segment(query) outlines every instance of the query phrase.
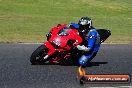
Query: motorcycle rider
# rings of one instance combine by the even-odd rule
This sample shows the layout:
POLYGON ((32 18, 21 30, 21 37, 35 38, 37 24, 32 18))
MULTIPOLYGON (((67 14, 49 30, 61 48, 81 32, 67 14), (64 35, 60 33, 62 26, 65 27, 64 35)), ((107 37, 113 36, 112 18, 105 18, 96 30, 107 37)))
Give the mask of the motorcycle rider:
MULTIPOLYGON (((79 21, 78 24, 74 23, 68 24, 67 26, 71 28, 72 28, 72 27, 77 29, 79 31, 79 35, 82 37, 83 41, 84 42, 80 45, 77 45, 76 48, 81 51, 83 51, 83 55, 79 58, 79 65, 81 66, 85 66, 87 63, 88 62, 92 60, 96 55, 100 47, 101 42, 100 41, 100 37, 98 33, 94 27, 92 25, 92 20, 90 18, 86 17, 82 17, 79 21)), ((54 60, 55 63, 59 63, 58 60, 54 60)), ((57 27, 61 26, 59 25, 61 24, 57 25, 57 27)), ((49 32, 48 35, 50 34, 49 32)))
POLYGON ((84 53, 79 59, 79 65, 81 66, 85 66, 87 63, 88 62, 92 60, 96 55, 100 47, 101 42, 100 41, 100 37, 98 33, 94 27, 92 25, 92 20, 90 18, 86 17, 82 17, 79 21, 78 24, 72 23, 70 24, 77 28, 78 30, 80 35, 84 41, 82 45, 78 45, 75 47, 79 50, 83 51, 84 53))

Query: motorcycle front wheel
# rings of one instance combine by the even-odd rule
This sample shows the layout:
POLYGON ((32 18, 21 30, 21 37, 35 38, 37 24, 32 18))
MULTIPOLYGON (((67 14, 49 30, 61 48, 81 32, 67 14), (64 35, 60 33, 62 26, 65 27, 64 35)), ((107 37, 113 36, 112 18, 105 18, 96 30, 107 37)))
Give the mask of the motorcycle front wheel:
POLYGON ((43 45, 42 45, 38 47, 32 54, 30 58, 30 63, 31 61, 32 65, 44 64, 48 59, 43 59, 43 57, 47 55, 47 48, 43 45))

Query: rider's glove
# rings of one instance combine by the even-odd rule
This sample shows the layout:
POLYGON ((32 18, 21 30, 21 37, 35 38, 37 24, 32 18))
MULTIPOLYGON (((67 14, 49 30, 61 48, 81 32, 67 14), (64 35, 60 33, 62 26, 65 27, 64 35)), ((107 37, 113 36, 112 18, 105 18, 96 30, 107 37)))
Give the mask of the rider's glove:
POLYGON ((86 51, 90 51, 90 48, 87 47, 83 45, 78 45, 76 46, 78 50, 86 51))

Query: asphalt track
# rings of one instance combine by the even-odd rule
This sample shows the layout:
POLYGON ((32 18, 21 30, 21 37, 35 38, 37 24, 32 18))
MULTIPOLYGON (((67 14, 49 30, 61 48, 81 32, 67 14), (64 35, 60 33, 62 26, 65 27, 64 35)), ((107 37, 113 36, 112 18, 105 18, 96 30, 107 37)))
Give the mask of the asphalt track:
MULTIPOLYGON (((128 86, 132 86, 132 83, 116 84, 109 83, 95 84, 88 84, 80 85, 76 80, 76 76, 77 68, 76 66, 72 66, 52 65, 35 65, 35 66, 30 64, 29 59, 30 56, 34 49, 35 50, 39 45, 37 44, 27 44, 29 45, 23 44, 0 44, 0 88, 79 88, 98 87, 117 87, 128 86)), ((98 54, 92 62, 85 68, 87 72, 87 74, 128 74, 132 75, 132 45, 102 45, 100 50, 98 54)))

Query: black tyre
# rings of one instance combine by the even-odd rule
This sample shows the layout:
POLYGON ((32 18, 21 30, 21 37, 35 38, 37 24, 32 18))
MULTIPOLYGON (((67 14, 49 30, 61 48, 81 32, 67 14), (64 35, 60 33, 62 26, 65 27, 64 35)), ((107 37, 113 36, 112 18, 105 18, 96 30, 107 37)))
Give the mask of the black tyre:
POLYGON ((43 57, 46 55, 47 55, 47 48, 43 45, 42 45, 38 47, 32 54, 30 58, 30 62, 34 65, 38 64, 42 64, 46 62, 47 60, 48 59, 44 60, 43 61, 43 57))

